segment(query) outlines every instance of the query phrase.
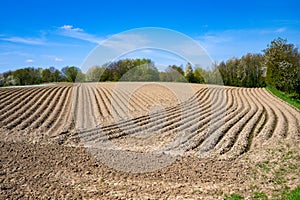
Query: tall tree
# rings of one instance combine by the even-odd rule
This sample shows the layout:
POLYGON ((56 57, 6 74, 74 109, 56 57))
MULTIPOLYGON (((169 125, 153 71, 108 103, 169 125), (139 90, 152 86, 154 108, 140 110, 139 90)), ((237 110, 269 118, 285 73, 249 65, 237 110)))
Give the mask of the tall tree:
POLYGON ((278 38, 273 40, 269 46, 263 51, 265 54, 265 63, 267 68, 267 72, 266 79, 267 84, 278 89, 282 91, 291 93, 292 92, 296 92, 300 94, 299 88, 299 84, 300 58, 299 53, 297 48, 295 48, 293 44, 288 44, 286 39, 278 38))
POLYGON ((62 69, 63 74, 64 74, 68 81, 72 82, 79 81, 83 81, 82 78, 83 80, 83 75, 81 71, 78 67, 72 66, 71 67, 67 66, 62 69))
POLYGON ((194 76, 192 67, 190 63, 188 62, 185 69, 185 77, 188 82, 194 82, 194 76))

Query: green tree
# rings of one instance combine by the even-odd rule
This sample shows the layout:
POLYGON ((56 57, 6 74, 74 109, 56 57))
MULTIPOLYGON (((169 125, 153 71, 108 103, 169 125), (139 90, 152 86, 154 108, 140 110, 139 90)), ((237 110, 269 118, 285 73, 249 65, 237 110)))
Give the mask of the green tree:
POLYGON ((185 82, 186 80, 184 76, 184 71, 183 71, 181 66, 171 65, 169 66, 168 66, 164 72, 160 72, 159 77, 160 75, 160 81, 171 82, 185 82))
POLYGON ((5 79, 3 74, 0 74, 0 87, 4 86, 5 84, 5 79))
POLYGON ((238 86, 247 87, 259 87, 264 86, 263 67, 263 56, 259 54, 247 54, 240 59, 238 67, 237 77, 240 81, 240 85, 238 86))
POLYGON ((194 72, 194 80, 197 84, 198 83, 204 84, 206 82, 204 77, 208 74, 207 73, 206 70, 203 69, 199 67, 197 67, 194 72))
POLYGON ((269 46, 263 51, 265 54, 265 64, 267 68, 266 83, 271 86, 275 88, 284 92, 293 93, 291 92, 296 92, 300 95, 299 86, 299 82, 300 74, 299 76, 300 66, 300 56, 297 48, 295 48, 293 44, 288 44, 286 39, 278 38, 273 40, 269 46))
POLYGON ((104 68, 98 66, 94 66, 90 68, 89 68, 86 74, 86 80, 92 82, 96 82, 100 81, 101 77, 105 70, 104 68))
POLYGON ((84 76, 80 69, 74 66, 69 67, 69 66, 62 68, 62 71, 64 75, 67 79, 69 82, 82 81, 83 81, 84 77, 84 76))
POLYGON ((122 76, 121 80, 124 81, 158 81, 159 79, 159 73, 156 67, 150 64, 145 64, 143 65, 134 67, 125 74, 122 76))
POLYGON ((44 69, 42 72, 42 82, 51 82, 51 77, 52 73, 51 73, 50 69, 44 69))
POLYGON ((185 70, 185 77, 188 82, 194 82, 194 76, 192 67, 190 63, 187 63, 185 70))
POLYGON ((41 82, 40 78, 41 79, 40 71, 38 68, 37 70, 33 68, 26 68, 22 69, 19 69, 12 72, 12 74, 15 80, 17 85, 26 85, 37 84, 41 82))

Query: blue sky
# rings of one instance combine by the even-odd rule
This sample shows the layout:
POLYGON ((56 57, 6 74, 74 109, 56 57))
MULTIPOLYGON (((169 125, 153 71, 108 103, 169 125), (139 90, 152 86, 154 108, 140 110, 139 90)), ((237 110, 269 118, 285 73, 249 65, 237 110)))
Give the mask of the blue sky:
MULTIPOLYGON (((113 35, 132 29, 146 27, 159 27, 174 30, 186 35, 202 46, 213 60, 218 62, 233 57, 240 57, 248 52, 255 53, 260 53, 272 39, 279 37, 287 38, 289 42, 300 46, 300 14, 299 10, 300 4, 298 0, 274 1, 187 1, 158 1, 154 0, 148 1, 95 1, 87 0, 79 2, 72 1, 42 0, 37 1, 29 0, 2 0, 0 11, 0 72, 28 66, 43 67, 55 66, 59 69, 68 65, 73 65, 81 67, 90 52, 113 35)), ((169 60, 170 54, 157 51, 152 54, 147 51, 129 53, 127 57, 148 56, 158 63, 166 64, 172 62, 179 64, 185 61, 175 56, 169 60)), ((139 37, 140 41, 144 41, 139 37)))

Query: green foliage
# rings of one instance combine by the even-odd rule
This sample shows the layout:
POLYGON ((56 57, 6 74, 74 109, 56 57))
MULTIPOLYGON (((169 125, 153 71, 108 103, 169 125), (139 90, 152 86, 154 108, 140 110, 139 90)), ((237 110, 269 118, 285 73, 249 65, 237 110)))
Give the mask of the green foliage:
POLYGON ((270 168, 264 163, 260 163, 256 165, 258 166, 258 167, 266 171, 270 171, 270 168))
POLYGON ((13 78, 14 78, 16 86, 17 85, 23 85, 38 84, 42 82, 41 77, 41 70, 39 69, 29 68, 25 68, 23 69, 19 69, 13 72, 12 73, 13 78))
POLYGON ((194 76, 192 67, 190 63, 187 63, 185 70, 185 77, 188 82, 196 82, 194 80, 194 76))
POLYGON ((232 194, 230 195, 225 195, 224 200, 242 200, 245 198, 243 197, 239 194, 232 194))
POLYGON ((270 45, 263 51, 265 54, 265 63, 267 68, 267 72, 266 81, 268 85, 281 91, 290 93, 295 92, 300 95, 300 55, 297 48, 295 48, 293 44, 288 44, 286 39, 279 38, 272 41, 270 45))
POLYGON ((160 72, 159 75, 159 80, 165 82, 186 82, 186 80, 184 76, 184 72, 181 66, 171 65, 173 66, 168 66, 168 68, 164 71, 166 72, 160 72))
POLYGON ((100 81, 101 78, 105 70, 105 69, 99 66, 94 66, 90 68, 89 68, 86 74, 86 81, 91 82, 96 82, 100 81))
POLYGON ((125 74, 123 76, 120 80, 123 81, 158 81, 159 79, 159 74, 157 69, 152 65, 148 64, 146 64, 139 66, 135 67, 130 70, 125 74))
POLYGON ((289 200, 299 200, 300 198, 300 185, 298 186, 293 190, 288 193, 286 199, 289 200))
POLYGON ((221 74, 224 84, 225 85, 237 86, 242 87, 261 87, 265 86, 263 74, 263 56, 259 54, 247 54, 240 59, 236 58, 229 59, 226 63, 222 62, 217 66, 219 71, 221 74))
POLYGON ((298 99, 289 97, 289 95, 282 92, 272 87, 268 86, 266 88, 273 94, 281 99, 294 106, 300 110, 300 100, 298 99))
POLYGON ((84 81, 84 75, 78 67, 72 66, 71 67, 67 66, 62 69, 62 72, 69 82, 82 81, 84 81))
POLYGON ((195 69, 194 74, 194 79, 196 83, 200 83, 202 84, 207 82, 208 72, 207 74, 206 70, 203 69, 198 67, 198 68, 195 69))
MULTIPOLYGON (((142 58, 144 59, 129 59, 119 60, 115 62, 104 64, 102 67, 103 72, 101 72, 101 76, 97 80, 104 81, 117 81, 127 79, 129 79, 129 76, 137 81, 147 80, 154 79, 153 76, 156 76, 156 75, 152 74, 155 72, 153 70, 147 71, 150 73, 147 78, 144 71, 142 72, 141 67, 142 66, 146 66, 149 68, 158 70, 154 67, 154 63, 149 59, 142 58), (136 77, 142 73, 143 73, 145 77, 140 78, 136 77), (126 73, 130 73, 130 75, 126 75, 126 73), (133 78, 134 74, 135 72, 135 78, 133 78), (136 68, 138 69, 133 69, 136 68)), ((158 80, 158 73, 157 75, 157 80, 158 80)))
POLYGON ((261 192, 254 192, 254 196, 253 196, 252 200, 268 200, 268 197, 265 193, 261 192))
POLYGON ((300 99, 300 55, 297 48, 292 44, 288 44, 286 40, 279 38, 272 41, 264 51, 264 55, 258 54, 247 54, 240 58, 232 58, 225 62, 214 64, 210 70, 207 70, 197 67, 193 70, 191 63, 187 63, 184 71, 181 66, 171 65, 163 72, 159 72, 152 61, 149 59, 124 59, 98 66, 94 66, 89 69, 86 74, 83 74, 80 69, 74 66, 62 68, 61 72, 53 67, 46 69, 25 68, 0 74, 0 86, 37 84, 41 83, 50 82, 71 81, 69 82, 81 81, 97 82, 100 81, 155 81, 200 83, 225 85, 243 87, 265 87, 266 83, 271 86, 267 88, 277 96, 299 108, 299 102, 295 99, 300 99), (278 90, 285 93, 281 93, 278 90))

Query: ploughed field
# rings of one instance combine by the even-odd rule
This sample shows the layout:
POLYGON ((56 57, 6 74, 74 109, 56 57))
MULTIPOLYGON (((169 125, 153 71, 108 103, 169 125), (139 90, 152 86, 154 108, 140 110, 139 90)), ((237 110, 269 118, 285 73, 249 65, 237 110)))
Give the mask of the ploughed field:
POLYGON ((98 84, 55 85, 51 86, 20 88, 8 88, 0 90, 0 125, 4 132, 8 133, 8 137, 14 135, 27 136, 31 139, 55 139, 64 135, 62 143, 78 138, 86 142, 91 141, 95 143, 103 138, 118 141, 122 147, 122 139, 137 146, 141 142, 145 142, 151 138, 147 148, 140 145, 139 151, 151 151, 159 144, 165 151, 182 150, 205 156, 238 156, 272 138, 286 139, 291 138, 299 140, 300 118, 299 112, 261 88, 236 88, 200 85, 193 85, 184 87, 178 83, 102 83, 98 84), (134 141, 128 141, 137 138, 137 134, 145 136, 141 139, 134 141), (180 142, 171 141, 179 138, 180 142))
MULTIPOLYGON (((166 197, 193 198, 199 196, 218 197, 227 192, 236 191, 243 187, 249 186, 243 182, 250 180, 243 172, 247 174, 253 163, 261 161, 258 149, 264 155, 266 147, 277 148, 277 142, 294 142, 299 146, 300 136, 300 112, 272 95, 263 88, 241 88, 179 83, 134 83, 121 82, 117 83, 102 83, 64 84, 19 88, 0 88, 0 102, 1 164, 1 195, 8 198, 20 195, 53 195, 59 197, 79 196, 88 198, 102 196, 113 199, 115 196, 133 198, 137 196, 148 198, 166 197), (107 140, 125 152, 150 153, 162 153, 166 155, 181 156, 176 162, 160 170, 139 175, 111 170, 97 161, 83 147, 102 148, 107 140), (24 161, 19 164, 24 173, 28 170, 28 175, 20 174, 18 169, 9 174, 16 164, 12 164, 13 160, 24 154, 29 158, 35 155, 37 159, 50 163, 48 168, 39 168, 36 160, 24 161), (51 186, 37 189, 36 179, 44 180, 51 186), (49 182, 49 177, 42 176, 51 172, 57 182, 49 182), (68 177, 63 179, 56 174, 57 170, 61 173, 67 171, 68 177), (102 183, 108 180, 116 184, 109 188, 102 183), (81 170, 73 172, 70 163, 74 163, 81 170), (30 176, 36 171, 41 171, 41 177, 30 176), (29 176, 21 184, 19 178, 29 176), (101 179, 100 183, 90 183, 95 179, 101 179), (52 150, 47 156, 47 147, 52 150), (77 187, 80 182, 85 186, 77 187), (114 177, 110 173, 118 173, 114 177), (246 156, 251 161, 245 161, 246 156), (10 177, 17 183, 12 183, 10 177), (220 190, 223 194, 215 192, 220 190)), ((267 190, 274 186, 268 182, 267 190)), ((297 180, 289 184, 296 184, 297 180)), ((245 195, 251 195, 245 191, 245 195)))

